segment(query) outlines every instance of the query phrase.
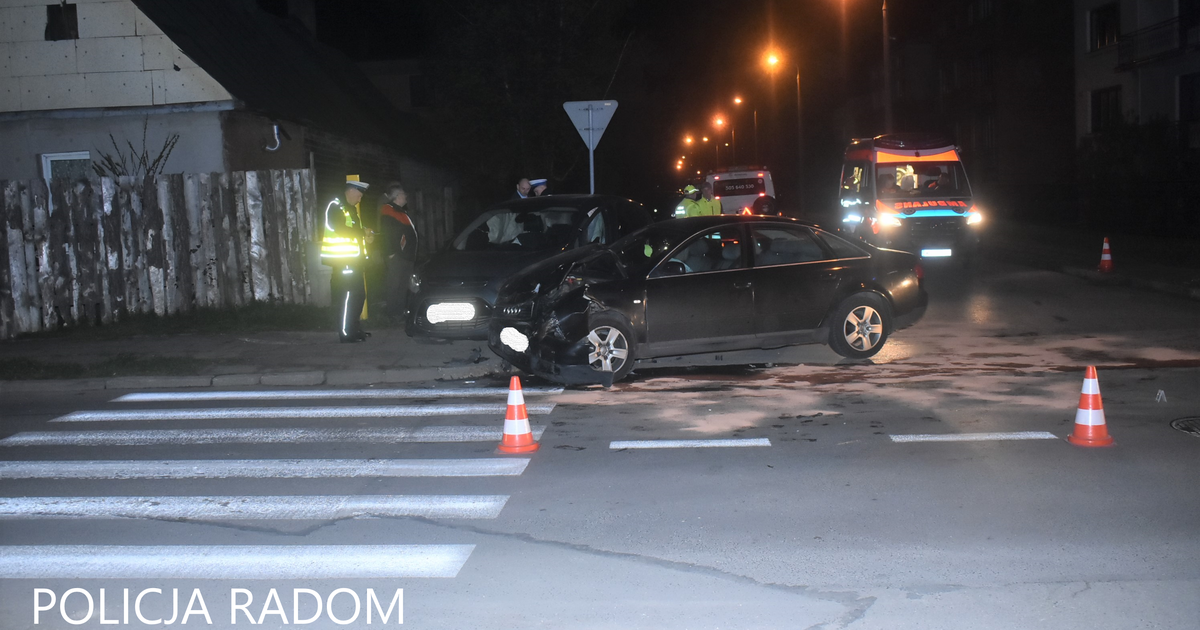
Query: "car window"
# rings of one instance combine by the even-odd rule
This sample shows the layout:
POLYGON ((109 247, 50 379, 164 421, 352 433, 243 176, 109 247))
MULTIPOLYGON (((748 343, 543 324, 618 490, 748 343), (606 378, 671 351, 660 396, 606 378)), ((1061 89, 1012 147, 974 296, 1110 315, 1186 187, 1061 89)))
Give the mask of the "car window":
POLYGON ((622 236, 633 232, 651 223, 651 218, 649 214, 642 205, 628 202, 618 202, 616 205, 616 213, 617 233, 622 236))
POLYGON ((837 259, 868 257, 868 254, 860 248, 841 238, 824 231, 818 230, 814 230, 816 234, 834 254, 837 259))
POLYGON ((576 207, 547 207, 532 209, 525 207, 503 207, 488 211, 473 221, 453 242, 454 248, 461 251, 484 251, 489 250, 512 251, 529 251, 560 250, 569 245, 586 213, 576 207))
POLYGON ((743 268, 745 266, 741 230, 735 225, 705 232, 695 237, 671 254, 669 258, 659 265, 652 277, 679 275, 743 268))
POLYGON ((597 207, 594 211, 584 232, 585 238, 583 239, 584 243, 593 243, 608 244, 609 240, 607 235, 605 215, 607 214, 601 209, 597 207))
POLYGON ((752 241, 754 245, 755 265, 759 267, 819 261, 830 258, 807 229, 786 227, 752 227, 752 241))

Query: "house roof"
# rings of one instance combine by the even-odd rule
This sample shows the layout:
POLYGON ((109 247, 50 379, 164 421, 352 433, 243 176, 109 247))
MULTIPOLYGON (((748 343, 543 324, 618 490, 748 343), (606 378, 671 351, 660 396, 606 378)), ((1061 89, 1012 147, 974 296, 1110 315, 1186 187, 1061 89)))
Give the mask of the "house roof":
POLYGON ((215 79, 247 109, 274 118, 292 121, 338 134, 395 147, 411 154, 419 143, 419 124, 413 115, 394 108, 353 62, 339 51, 320 44, 299 23, 270 16, 245 0, 133 0, 134 4, 171 39, 180 50, 215 79))

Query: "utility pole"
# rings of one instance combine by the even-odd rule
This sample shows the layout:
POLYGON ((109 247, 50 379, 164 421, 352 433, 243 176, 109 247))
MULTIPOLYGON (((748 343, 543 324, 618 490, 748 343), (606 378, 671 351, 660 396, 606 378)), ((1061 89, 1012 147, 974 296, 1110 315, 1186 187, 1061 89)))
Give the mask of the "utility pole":
POLYGON ((882 31, 883 35, 883 91, 884 119, 885 133, 893 133, 893 119, 891 90, 890 40, 888 26, 888 20, 886 0, 884 0, 882 9, 883 25, 882 31))

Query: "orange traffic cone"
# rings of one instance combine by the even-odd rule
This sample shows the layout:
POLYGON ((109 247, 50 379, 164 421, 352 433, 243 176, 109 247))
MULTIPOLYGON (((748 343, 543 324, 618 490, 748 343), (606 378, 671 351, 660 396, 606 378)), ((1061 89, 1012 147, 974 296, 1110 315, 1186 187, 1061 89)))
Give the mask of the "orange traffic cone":
POLYGON ((1073 433, 1067 438, 1070 443, 1080 446, 1091 447, 1111 446, 1114 442, 1112 437, 1108 434, 1098 382, 1097 372, 1094 366, 1088 366, 1086 372, 1077 411, 1073 433))
POLYGON ((1098 271, 1102 273, 1109 273, 1113 271, 1113 266, 1110 247, 1108 238, 1106 237, 1103 244, 1102 253, 1098 271))
POLYGON ((524 453, 537 451, 540 445, 533 439, 520 381, 517 376, 513 376, 510 381, 510 388, 502 439, 498 449, 502 453, 524 453))

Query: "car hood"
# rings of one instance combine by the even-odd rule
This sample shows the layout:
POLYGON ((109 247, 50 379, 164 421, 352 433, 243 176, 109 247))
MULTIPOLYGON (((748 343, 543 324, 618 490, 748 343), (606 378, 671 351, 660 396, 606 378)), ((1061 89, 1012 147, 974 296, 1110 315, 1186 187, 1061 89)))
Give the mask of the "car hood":
POLYGON ((587 245, 582 247, 565 251, 531 265, 512 275, 501 290, 502 292, 517 291, 530 288, 539 284, 545 287, 556 286, 576 262, 594 257, 605 250, 601 245, 587 245))
POLYGON ((423 283, 434 285, 465 282, 470 283, 498 282, 551 254, 547 252, 480 252, 449 250, 444 250, 433 257, 422 267, 420 273, 423 283))

